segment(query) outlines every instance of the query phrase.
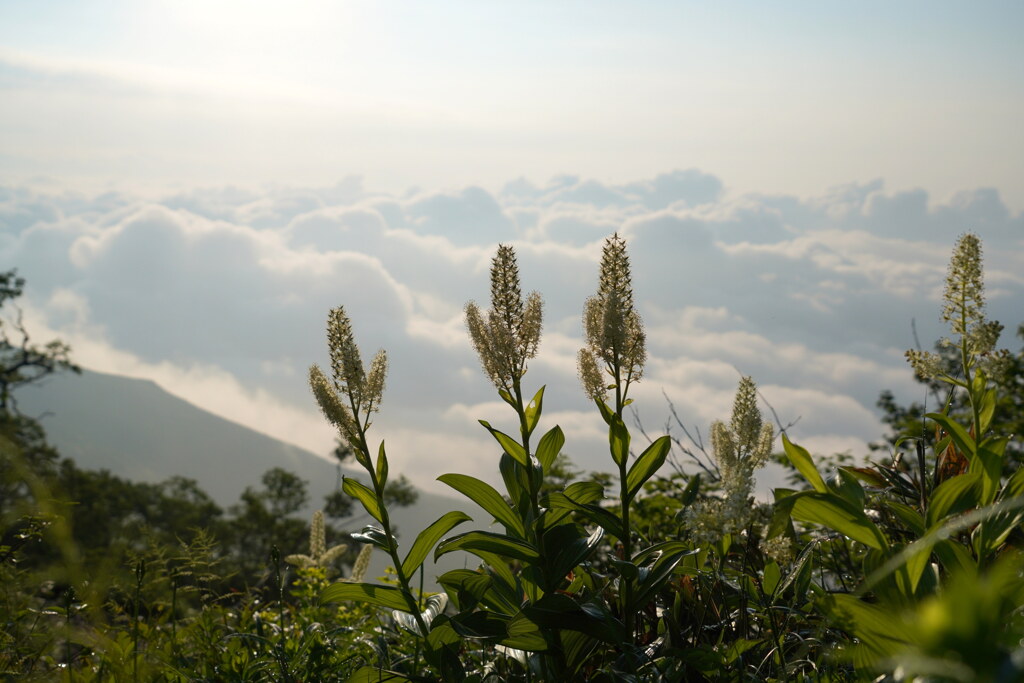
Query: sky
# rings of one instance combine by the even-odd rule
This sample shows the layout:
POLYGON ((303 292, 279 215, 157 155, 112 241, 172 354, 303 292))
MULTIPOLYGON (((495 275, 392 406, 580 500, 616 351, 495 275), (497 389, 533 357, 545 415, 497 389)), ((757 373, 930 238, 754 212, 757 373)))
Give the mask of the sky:
POLYGON ((0 6, 0 267, 17 267, 29 282, 25 311, 36 330, 71 341, 78 362, 93 369, 149 378, 201 407, 324 454, 333 440, 304 385, 307 365, 327 359, 322 327, 331 306, 346 306, 367 359, 381 346, 392 356, 388 392, 374 431, 387 440, 392 460, 423 486, 448 467, 494 480, 493 449, 475 420, 512 421, 473 357, 461 317, 467 299, 487 304, 489 260, 500 242, 516 246, 526 291, 540 290, 546 301, 545 335, 525 385, 548 385, 547 420, 566 429, 568 453, 585 469, 607 469, 601 422, 574 380, 582 303, 595 288, 601 241, 616 230, 629 240, 640 310, 647 324, 651 359, 635 405, 648 432, 663 428, 670 398, 684 423, 705 432, 712 419, 726 418, 739 374, 751 374, 796 439, 821 452, 861 452, 883 432, 874 403, 883 388, 919 398, 901 353, 914 344, 912 320, 925 347, 942 333, 938 303, 950 247, 963 230, 977 231, 985 244, 990 314, 1014 329, 1024 318, 1024 43, 1018 39, 1024 8, 1019 2, 704 3, 642 2, 262 2, 13 0, 0 6))

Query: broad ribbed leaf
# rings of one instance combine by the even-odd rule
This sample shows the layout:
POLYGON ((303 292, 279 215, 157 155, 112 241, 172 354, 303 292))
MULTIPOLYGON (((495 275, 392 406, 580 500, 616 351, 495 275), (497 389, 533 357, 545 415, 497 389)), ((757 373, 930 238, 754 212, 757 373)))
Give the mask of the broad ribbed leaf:
POLYGON ((418 535, 402 564, 403 573, 407 577, 411 577, 420 567, 436 543, 453 528, 459 524, 473 519, 461 511, 453 511, 445 514, 424 530, 418 535))
POLYGON ((407 677, 399 673, 370 666, 364 666, 347 679, 347 683, 398 683, 412 680, 407 677))
POLYGON ((525 535, 525 529, 522 522, 498 491, 485 482, 467 475, 452 473, 439 476, 438 480, 458 491, 477 504, 507 528, 521 537, 525 535))
POLYGON ((969 472, 943 481, 932 493, 929 502, 927 513, 927 523, 929 528, 933 527, 949 515, 954 515, 979 505, 981 496, 982 476, 981 472, 969 472))
POLYGON ((389 470, 388 462, 386 457, 384 441, 381 441, 378 452, 376 467, 376 472, 377 480, 381 489, 383 489, 387 482, 389 470))
POLYGON ((350 534, 353 541, 370 544, 389 552, 390 550, 388 539, 384 531, 379 527, 372 525, 367 525, 359 532, 350 534))
POLYGON ((550 630, 569 630, 583 633, 608 643, 620 643, 624 635, 622 624, 609 615, 594 616, 583 610, 581 606, 569 597, 558 593, 549 593, 536 602, 523 608, 523 614, 533 623, 550 630))
POLYGON ((445 540, 440 543, 435 551, 435 560, 442 555, 458 550, 462 550, 470 552, 481 551, 532 563, 537 561, 540 556, 536 548, 525 542, 505 535, 481 531, 471 531, 445 540))
MULTIPOLYGON (((574 524, 566 524, 554 528, 545 533, 544 542, 547 553, 545 570, 549 573, 548 579, 554 583, 565 577, 573 569, 586 560, 604 537, 604 530, 599 526, 588 536, 583 536, 577 531, 578 527, 574 524)), ((557 584, 551 587, 557 588, 557 584)))
POLYGON ((627 500, 631 500, 649 478, 655 474, 665 461, 671 447, 671 441, 669 436, 662 436, 650 444, 631 466, 628 473, 626 482, 627 500))
POLYGON ((941 413, 929 413, 924 416, 937 423, 952 437, 958 449, 973 461, 977 449, 975 441, 964 428, 964 427, 948 416, 941 413))
POLYGON ((537 625, 520 612, 508 623, 508 637, 502 640, 500 644, 504 646, 527 651, 543 651, 547 649, 548 645, 537 625))
POLYGON ((543 385, 537 392, 533 398, 524 410, 524 414, 528 435, 532 434, 536 427, 542 412, 542 405, 545 388, 543 385))
POLYGON ((907 634, 911 632, 903 621, 897 617, 893 610, 872 604, 866 603, 850 594, 830 594, 821 604, 829 615, 843 628, 856 637, 879 656, 889 656, 906 646, 907 634))
POLYGON ((609 426, 609 441, 611 454, 614 461, 620 467, 627 461, 629 454, 630 439, 631 439, 629 432, 621 418, 613 414, 609 426))
MULTIPOLYGON (((431 624, 436 617, 443 612, 448 602, 448 597, 446 593, 439 593, 428 597, 420 616, 429 630, 431 624)), ((408 612, 408 608, 401 610, 392 611, 392 617, 398 626, 415 635, 426 636, 421 631, 414 615, 408 612)))
POLYGON ((549 471, 565 442, 565 438, 560 426, 556 426, 543 435, 536 450, 536 455, 543 468, 545 473, 549 471))
POLYGON ((627 609, 639 612, 644 609, 657 593, 672 576, 675 568, 689 551, 681 550, 662 554, 649 569, 641 569, 640 580, 635 590, 630 597, 631 599, 627 609))
POLYGON ((618 539, 622 539, 624 535, 621 519, 598 505, 589 503, 583 504, 577 502, 563 493, 555 492, 549 495, 548 503, 552 509, 568 509, 578 512, 592 522, 598 525, 611 535, 618 539))
POLYGON ((528 466, 528 460, 524 447, 508 435, 491 427, 487 421, 479 420, 480 424, 485 427, 501 446, 504 452, 525 467, 528 466))
POLYGON ((324 589, 320 595, 320 603, 327 603, 350 601, 363 602, 390 609, 406 611, 411 607, 399 589, 394 587, 374 584, 342 582, 337 582, 324 589))
POLYGON ((379 522, 383 523, 382 516, 375 493, 364 485, 354 479, 346 477, 343 480, 342 488, 345 493, 358 500, 370 515, 379 522))
POLYGON ((805 449, 791 442, 786 434, 782 434, 782 439, 785 452, 790 461, 811 485, 814 490, 824 494, 828 489, 824 481, 815 466, 809 452, 805 449))
POLYGON ((792 500, 792 516, 802 521, 822 525, 878 550, 884 550, 887 546, 886 539, 876 526, 861 509, 857 508, 843 498, 831 493, 803 492, 783 500, 788 503, 792 500))

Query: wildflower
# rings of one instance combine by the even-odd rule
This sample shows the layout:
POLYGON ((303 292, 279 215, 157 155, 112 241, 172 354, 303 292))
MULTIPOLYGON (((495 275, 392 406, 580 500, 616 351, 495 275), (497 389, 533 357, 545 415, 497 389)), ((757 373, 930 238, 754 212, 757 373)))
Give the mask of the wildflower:
POLYGON ((739 384, 729 425, 717 420, 711 427, 712 454, 719 468, 724 497, 701 500, 686 511, 691 533, 698 542, 714 542, 725 535, 745 528, 753 519, 754 509, 749 502, 754 484, 753 472, 764 465, 771 452, 774 435, 772 425, 764 423, 756 401, 756 385, 750 377, 742 377, 739 384))
POLYGON ((387 356, 385 350, 380 350, 373 359, 368 374, 364 369, 359 349, 354 340, 351 322, 342 306, 329 311, 327 323, 327 332, 332 374, 332 381, 328 379, 320 368, 314 364, 309 370, 309 382, 315 398, 326 418, 337 427, 342 436, 352 447, 358 460, 363 461, 365 457, 360 446, 361 440, 360 434, 366 430, 370 413, 378 411, 382 399, 387 369, 387 356))
POLYGON ((347 545, 343 544, 336 545, 328 549, 326 545, 325 529, 323 512, 318 510, 313 515, 310 527, 310 551, 308 555, 300 554, 289 555, 284 558, 286 562, 303 568, 318 567, 327 567, 347 550, 347 545))
POLYGON ((369 567, 373 552, 373 546, 369 544, 365 544, 361 549, 353 565, 351 576, 345 581, 356 582, 362 581, 369 567))
MULTIPOLYGON (((960 237, 953 251, 947 273, 944 292, 943 320, 949 324, 952 334, 960 338, 959 345, 945 337, 940 343, 946 346, 962 346, 967 353, 968 368, 980 358, 997 364, 1005 354, 994 350, 1003 327, 999 322, 985 320, 985 307, 981 247, 980 238, 969 232, 960 237)), ((905 354, 918 376, 924 379, 945 376, 941 357, 937 354, 925 351, 909 350, 905 354)))
POLYGON ((491 308, 485 316, 473 301, 466 305, 466 323, 473 345, 490 380, 500 390, 511 392, 526 370, 528 360, 536 356, 541 332, 543 303, 539 294, 533 291, 524 302, 521 291, 519 273, 514 248, 500 244, 491 266, 491 308))
POLYGON ((606 240, 602 255, 597 294, 587 300, 584 307, 583 324, 587 347, 580 351, 578 363, 581 381, 588 396, 603 399, 607 393, 600 379, 598 361, 603 362, 610 375, 627 389, 630 383, 641 379, 646 358, 646 338, 641 319, 635 308, 628 255, 625 241, 616 234, 606 240))

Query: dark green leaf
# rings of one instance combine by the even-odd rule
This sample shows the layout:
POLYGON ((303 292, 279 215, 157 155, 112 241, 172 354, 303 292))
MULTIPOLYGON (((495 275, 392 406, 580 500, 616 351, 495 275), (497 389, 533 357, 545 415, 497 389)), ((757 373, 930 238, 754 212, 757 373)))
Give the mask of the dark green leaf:
POLYGON ((976 442, 962 426, 948 416, 941 413, 929 413, 924 416, 937 423, 952 437, 958 449, 967 456, 968 460, 973 460, 976 454, 977 449, 976 442))
POLYGON ((473 519, 461 511, 451 511, 442 516, 418 535, 402 564, 402 569, 405 576, 410 577, 418 570, 434 546, 446 533, 459 524, 473 519))
POLYGON ((982 476, 981 472, 969 472, 948 479, 943 482, 932 492, 927 511, 927 524, 930 529, 948 517, 978 506, 981 498, 982 476))
POLYGON ((355 542, 371 544, 384 550, 390 553, 390 548, 387 536, 382 528, 372 525, 368 525, 363 527, 361 531, 350 535, 355 542))
POLYGON ((528 436, 532 434, 536 427, 542 412, 543 395, 545 390, 543 385, 536 393, 532 400, 524 409, 524 414, 527 431, 528 436))
POLYGON ((347 679, 347 683, 398 683, 412 680, 407 677, 399 673, 374 667, 364 666, 347 679))
POLYGON ((528 461, 524 447, 508 435, 498 430, 492 428, 487 421, 479 420, 480 424, 485 427, 501 446, 503 451, 525 467, 528 466, 528 461))
POLYGON ((543 651, 548 649, 548 644, 541 632, 540 628, 521 612, 512 618, 508 624, 508 636, 499 643, 504 646, 526 651, 543 651))
POLYGON ((676 566, 690 551, 682 550, 677 550, 673 552, 667 552, 661 555, 650 569, 641 571, 641 578, 635 590, 630 597, 631 599, 626 609, 638 612, 642 611, 671 577, 676 566))
POLYGON ((580 632, 608 643, 620 643, 623 637, 622 624, 607 614, 591 614, 569 597, 559 593, 548 593, 535 603, 524 606, 523 613, 531 622, 543 628, 554 630, 562 629, 580 632))
POLYGON ((375 493, 370 489, 356 480, 351 478, 345 477, 343 480, 342 488, 345 493, 360 501, 363 506, 370 515, 379 522, 384 523, 375 493))
POLYGON ((488 484, 471 476, 453 473, 440 475, 437 479, 458 491, 470 499, 491 515, 511 532, 515 533, 521 537, 525 536, 525 529, 522 522, 505 500, 495 489, 488 484))
POLYGON ((556 426, 543 435, 536 450, 536 455, 546 474, 549 470, 555 461, 563 446, 565 441, 564 435, 560 427, 556 426))
POLYGON ((636 460, 629 469, 626 482, 627 500, 631 500, 649 478, 655 474, 665 461, 671 447, 671 440, 669 436, 662 436, 650 444, 636 460))
POLYGON ((387 482, 389 469, 385 449, 384 441, 381 441, 379 448, 377 460, 376 472, 375 472, 380 489, 383 490, 387 482))
POLYGON ((546 532, 543 539, 546 555, 545 569, 548 575, 548 579, 551 583, 550 588, 555 589, 558 583, 572 570, 587 559, 603 538, 605 532, 601 527, 597 527, 589 536, 584 536, 579 533, 577 525, 568 524, 555 527, 546 532))
POLYGON ((881 550, 887 548, 887 542, 884 536, 862 510, 857 508, 843 498, 831 493, 820 493, 813 490, 796 494, 784 500, 788 503, 792 503, 792 516, 802 521, 825 526, 866 545, 881 550))
POLYGON ((609 442, 611 454, 615 463, 620 467, 628 460, 630 441, 631 437, 628 430, 620 417, 613 414, 609 426, 609 442))
POLYGON ((807 450, 791 442, 786 434, 782 434, 782 439, 785 452, 790 461, 811 485, 816 492, 824 493, 828 490, 826 485, 820 474, 817 470, 809 453, 807 450))
POLYGON ((540 557, 536 548, 526 542, 500 534, 481 531, 471 531, 442 541, 437 547, 435 554, 435 560, 442 555, 458 550, 464 550, 470 552, 482 551, 531 563, 536 562, 540 557))
POLYGON ((337 582, 324 589, 320 595, 320 602, 324 604, 345 601, 352 601, 363 602, 386 608, 405 611, 410 609, 409 603, 398 588, 380 585, 363 583, 337 582))

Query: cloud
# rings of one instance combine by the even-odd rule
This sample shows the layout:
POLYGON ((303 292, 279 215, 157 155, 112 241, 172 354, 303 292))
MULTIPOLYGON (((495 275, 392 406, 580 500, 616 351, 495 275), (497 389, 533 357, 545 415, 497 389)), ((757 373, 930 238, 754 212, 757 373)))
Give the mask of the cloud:
POLYGON ((310 362, 326 363, 324 321, 329 308, 344 305, 367 360, 377 348, 388 348, 391 369, 376 438, 386 438, 395 461, 428 485, 438 471, 463 469, 495 482, 494 445, 475 421, 484 418, 515 430, 514 415, 494 396, 465 335, 462 311, 467 299, 488 305, 490 256, 499 241, 516 246, 524 291, 539 290, 545 298, 545 335, 525 381, 529 391, 546 384, 544 430, 558 423, 570 438, 566 448, 581 469, 608 469, 604 425, 577 385, 575 362, 583 301, 596 290, 602 238, 616 231, 628 238, 637 300, 647 324, 650 360, 634 404, 649 433, 665 426, 670 399, 684 424, 705 433, 710 421, 727 417, 740 373, 752 375, 783 422, 798 419, 792 435, 821 451, 851 450, 858 455, 883 432, 873 405, 880 390, 890 388, 905 400, 917 391, 901 353, 914 344, 910 323, 916 318, 922 342, 942 336, 938 304, 950 248, 958 231, 977 230, 986 246, 991 316, 1015 327, 1024 285, 1024 216, 1010 212, 993 189, 968 190, 939 205, 921 191, 887 193, 881 181, 843 186, 812 198, 772 195, 728 196, 720 179, 692 169, 616 185, 565 175, 539 185, 521 178, 494 195, 478 187, 390 195, 367 192, 357 177, 327 187, 203 188, 145 197, 123 192, 75 194, 43 188, 0 187, 0 257, 28 277, 32 324, 72 341, 79 362, 92 368, 150 378, 200 406, 324 454, 332 440, 308 393, 304 377, 310 362))

